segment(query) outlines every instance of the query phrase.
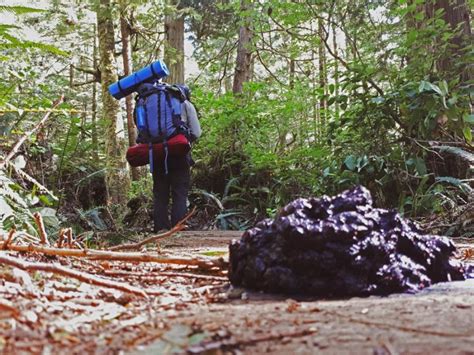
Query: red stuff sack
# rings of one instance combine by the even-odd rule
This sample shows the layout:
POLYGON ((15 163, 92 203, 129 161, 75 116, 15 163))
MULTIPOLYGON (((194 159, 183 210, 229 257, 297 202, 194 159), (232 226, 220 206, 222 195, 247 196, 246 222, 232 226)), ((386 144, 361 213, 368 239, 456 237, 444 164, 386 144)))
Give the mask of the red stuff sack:
MULTIPOLYGON (((133 167, 143 166, 149 164, 149 144, 138 144, 128 148, 126 155, 126 158, 129 164, 133 167)), ((168 148, 168 156, 182 156, 188 153, 191 148, 188 140, 184 134, 178 134, 167 140, 168 148)), ((162 143, 153 144, 153 156, 155 162, 163 162, 165 157, 164 147, 162 143)))

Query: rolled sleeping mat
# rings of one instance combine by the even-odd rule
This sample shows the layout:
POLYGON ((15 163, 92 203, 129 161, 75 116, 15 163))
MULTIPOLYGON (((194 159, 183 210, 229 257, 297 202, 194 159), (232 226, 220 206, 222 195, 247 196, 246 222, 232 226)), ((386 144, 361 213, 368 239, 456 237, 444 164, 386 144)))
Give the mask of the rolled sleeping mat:
POLYGON ((169 71, 166 65, 161 59, 155 62, 128 76, 127 76, 112 84, 108 88, 111 95, 118 100, 119 100, 127 96, 136 91, 139 85, 151 79, 160 79, 169 75, 169 71))
MULTIPOLYGON (((138 144, 128 148, 126 155, 126 158, 129 164, 133 167, 143 166, 149 164, 149 144, 138 144)), ((186 154, 190 151, 190 143, 184 134, 178 134, 167 140, 168 148, 168 152, 169 156, 182 156, 186 154)), ((162 143, 153 144, 153 155, 155 163, 164 162, 165 156, 164 148, 162 143)))

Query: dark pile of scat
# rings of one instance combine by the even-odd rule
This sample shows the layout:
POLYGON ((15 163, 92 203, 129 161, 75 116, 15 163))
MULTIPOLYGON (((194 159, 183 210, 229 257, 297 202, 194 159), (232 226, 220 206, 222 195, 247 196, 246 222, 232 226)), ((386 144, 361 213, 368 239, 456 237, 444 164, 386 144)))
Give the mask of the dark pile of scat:
POLYGON ((330 297, 381 295, 403 292, 415 292, 435 283, 446 281, 465 280, 473 270, 452 258, 456 248, 449 238, 425 234, 412 222, 401 217, 396 211, 375 208, 369 191, 361 185, 333 197, 324 196, 320 198, 298 199, 285 206, 274 219, 265 219, 244 233, 240 241, 233 241, 230 246, 229 280, 235 286, 270 292, 330 297))

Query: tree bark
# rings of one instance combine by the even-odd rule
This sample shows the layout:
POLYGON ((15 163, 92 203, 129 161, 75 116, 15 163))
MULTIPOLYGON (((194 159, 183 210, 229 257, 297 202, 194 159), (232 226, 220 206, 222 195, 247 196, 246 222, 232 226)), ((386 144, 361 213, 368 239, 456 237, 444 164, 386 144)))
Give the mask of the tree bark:
MULTIPOLYGON (((98 151, 98 143, 97 126, 96 122, 97 118, 97 85, 96 81, 92 81, 92 107, 91 122, 92 126, 91 128, 92 132, 91 132, 93 147, 93 156, 96 162, 97 162, 99 158, 98 151)), ((94 30, 93 53, 93 68, 97 69, 98 65, 97 60, 98 49, 97 38, 97 27, 94 23, 94 30)))
MULTIPOLYGON (((437 65, 439 72, 445 72, 452 71, 458 58, 466 53, 472 45, 473 41, 470 19, 470 10, 467 0, 438 0, 433 4, 427 3, 427 13, 428 17, 433 17, 437 10, 443 10, 442 19, 449 25, 450 29, 454 34, 450 41, 450 50, 438 61, 437 65)), ((472 66, 466 65, 460 71, 461 80, 465 82, 472 80, 474 72, 472 66)))
MULTIPOLYGON (((247 16, 243 21, 243 23, 239 30, 239 36, 237 54, 236 63, 233 86, 233 94, 241 94, 243 91, 243 84, 249 80, 251 72, 251 44, 253 32, 251 25, 251 19, 247 16)), ((251 8, 252 2, 251 0, 241 0, 241 12, 243 13, 251 8)))
POLYGON ((125 139, 119 136, 121 127, 123 123, 119 114, 119 102, 112 97, 108 91, 108 86, 118 80, 114 55, 115 50, 114 41, 115 43, 112 13, 112 6, 110 0, 100 0, 97 12, 97 23, 99 43, 99 64, 101 72, 101 81, 103 112, 103 119, 107 120, 105 136, 106 149, 106 168, 107 204, 112 205, 125 206, 130 180, 125 161, 125 150, 126 144, 125 139))
MULTIPOLYGON (((338 60, 334 58, 334 86, 335 84, 334 96, 337 97, 339 96, 339 64, 338 60)), ((336 55, 338 55, 337 35, 336 26, 334 23, 332 27, 333 35, 333 50, 336 55)), ((336 100, 335 103, 335 116, 336 122, 339 122, 340 110, 338 100, 336 100)))
MULTIPOLYGON (((165 79, 169 83, 184 83, 185 72, 184 63, 185 58, 184 53, 184 16, 177 13, 173 13, 165 16, 165 37, 166 39, 164 57, 165 55, 165 61, 170 71, 170 75, 165 79)), ((179 11, 179 0, 170 0, 170 5, 176 6, 176 11, 179 11)))
MULTIPOLYGON (((120 3, 120 26, 121 32, 122 54, 124 75, 127 76, 132 73, 132 49, 130 43, 130 27, 128 18, 130 14, 126 2, 122 0, 120 3)), ((131 146, 135 145, 137 135, 133 117, 133 109, 132 96, 130 95, 125 97, 127 123, 128 139, 128 145, 131 146)), ((139 171, 136 167, 131 167, 131 177, 134 182, 140 179, 139 171)))
MULTIPOLYGON (((326 62, 326 56, 324 44, 324 24, 321 18, 318 21, 318 34, 320 41, 318 48, 319 77, 319 85, 322 90, 322 93, 324 96, 327 92, 326 62)), ((327 99, 323 96, 320 100, 319 104, 320 110, 320 133, 324 136, 326 129, 327 105, 327 99)))

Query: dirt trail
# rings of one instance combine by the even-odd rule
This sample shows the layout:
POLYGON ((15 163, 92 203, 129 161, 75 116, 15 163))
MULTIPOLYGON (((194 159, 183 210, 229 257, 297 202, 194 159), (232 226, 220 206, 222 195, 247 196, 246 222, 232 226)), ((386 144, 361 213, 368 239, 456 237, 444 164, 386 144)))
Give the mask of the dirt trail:
MULTIPOLYGON (((474 280, 436 285, 416 295, 394 295, 387 297, 354 298, 345 300, 297 300, 286 297, 235 290, 225 292, 225 286, 218 297, 220 302, 203 305, 193 305, 184 311, 167 314, 171 325, 185 324, 205 332, 207 340, 196 346, 187 348, 197 352, 207 350, 230 351, 239 350, 249 354, 261 353, 284 354, 294 353, 311 354, 318 352, 331 354, 360 353, 393 354, 399 353, 418 354, 430 352, 456 354, 474 354, 474 280)), ((161 246, 174 253, 193 253, 226 252, 228 241, 241 235, 235 232, 188 232, 168 240, 161 246)))
MULTIPOLYGON (((301 353, 356 354, 360 353, 391 354, 424 354, 430 352, 446 354, 474 354, 474 280, 447 284, 439 284, 416 295, 395 295, 385 298, 377 297, 336 300, 292 299, 288 297, 230 288, 225 270, 200 270, 195 267, 151 263, 105 262, 9 252, 13 256, 33 262, 53 262, 108 279, 123 282, 151 292, 154 296, 145 299, 110 289, 93 286, 53 274, 43 273, 30 274, 0 265, 0 353, 13 354, 65 354, 65 349, 72 354, 115 354, 122 353, 145 354, 199 353, 213 354, 234 353, 257 354, 263 353, 282 354, 301 353)), ((183 257, 228 257, 228 243, 234 238, 240 238, 240 232, 201 231, 181 233, 159 242, 160 253, 183 257)))

